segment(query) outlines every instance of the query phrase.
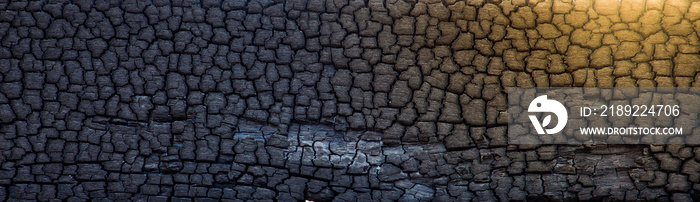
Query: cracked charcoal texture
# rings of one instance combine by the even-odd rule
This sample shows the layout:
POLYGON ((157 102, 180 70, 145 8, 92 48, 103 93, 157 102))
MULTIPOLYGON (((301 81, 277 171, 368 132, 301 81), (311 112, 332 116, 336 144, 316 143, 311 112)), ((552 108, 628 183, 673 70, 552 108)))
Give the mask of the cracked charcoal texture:
POLYGON ((0 1, 0 200, 154 200, 190 201, 223 200, 337 201, 374 200, 434 201, 557 200, 691 200, 700 197, 700 147, 685 145, 534 145, 507 145, 506 87, 585 86, 698 86, 700 63, 700 2, 688 1, 601 0, 485 1, 388 0, 325 0, 141 1, 0 1))

